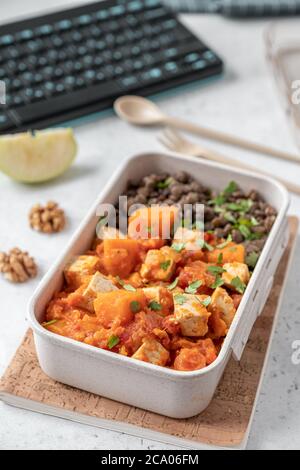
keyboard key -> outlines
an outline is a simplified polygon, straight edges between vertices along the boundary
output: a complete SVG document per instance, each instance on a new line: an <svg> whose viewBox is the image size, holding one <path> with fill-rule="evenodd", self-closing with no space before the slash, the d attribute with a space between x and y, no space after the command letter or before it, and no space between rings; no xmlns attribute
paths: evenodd
<svg viewBox="0 0 300 470"><path fill-rule="evenodd" d="M55 24L55 29L61 31L66 31L71 29L72 27L72 21L67 19L65 19L60 21Z"/></svg>
<svg viewBox="0 0 300 470"><path fill-rule="evenodd" d="M200 70L205 68L207 64L205 60L199 60L197 61L192 64L192 68L195 70Z"/></svg>
<svg viewBox="0 0 300 470"><path fill-rule="evenodd" d="M134 89L138 87L139 83L137 77L132 75L133 76L128 76L120 79L118 80L118 84L126 91Z"/></svg>
<svg viewBox="0 0 300 470"><path fill-rule="evenodd" d="M5 46L10 45L14 43L14 37L12 35L8 34L7 35L1 36L0 39L0 46Z"/></svg>
<svg viewBox="0 0 300 470"><path fill-rule="evenodd" d="M35 29L35 34L37 35L46 36L52 34L54 30L53 26L49 24L45 24L40 26Z"/></svg>
<svg viewBox="0 0 300 470"><path fill-rule="evenodd" d="M25 29L27 30L22 30L22 31L16 34L16 39L20 41L24 41L32 39L34 37L34 33L33 30L29 29Z"/></svg>
<svg viewBox="0 0 300 470"><path fill-rule="evenodd" d="M194 52L195 53L191 53L187 55L184 59L185 62L187 63L191 63L197 61L199 58L200 60L200 55L198 53Z"/></svg>
<svg viewBox="0 0 300 470"><path fill-rule="evenodd" d="M15 127L15 125L11 118L6 114L0 111L0 132L8 130L11 128Z"/></svg>

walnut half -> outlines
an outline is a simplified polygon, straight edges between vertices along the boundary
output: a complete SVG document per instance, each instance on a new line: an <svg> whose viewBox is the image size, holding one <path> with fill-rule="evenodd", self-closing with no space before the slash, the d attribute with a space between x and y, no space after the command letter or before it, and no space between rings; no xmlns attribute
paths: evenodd
<svg viewBox="0 0 300 470"><path fill-rule="evenodd" d="M45 233L54 233L59 232L64 229L65 223L65 216L64 211L60 208L56 202L50 201L44 206L37 204L32 207L29 213L29 221L31 228L37 231Z"/></svg>
<svg viewBox="0 0 300 470"><path fill-rule="evenodd" d="M0 254L0 271L6 279L14 283L20 283L24 282L37 275L37 266L33 258L29 256L28 252L24 252L17 248L12 248L7 254L2 252Z"/></svg>

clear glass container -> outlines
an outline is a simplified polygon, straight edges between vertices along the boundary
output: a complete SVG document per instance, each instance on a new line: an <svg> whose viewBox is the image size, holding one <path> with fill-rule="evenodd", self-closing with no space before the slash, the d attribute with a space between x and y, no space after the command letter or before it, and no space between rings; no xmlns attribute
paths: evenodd
<svg viewBox="0 0 300 470"><path fill-rule="evenodd" d="M278 88L282 101L285 110L291 123L292 129L295 136L298 147L300 148L300 18L296 18L272 22L267 28L265 32L265 40L267 52L267 58L270 64L274 78Z"/></svg>

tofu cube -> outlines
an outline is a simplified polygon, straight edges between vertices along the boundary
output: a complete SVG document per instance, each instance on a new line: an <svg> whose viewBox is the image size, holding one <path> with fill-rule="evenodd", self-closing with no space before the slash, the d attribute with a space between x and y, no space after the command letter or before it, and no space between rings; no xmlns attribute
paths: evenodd
<svg viewBox="0 0 300 470"><path fill-rule="evenodd" d="M248 267L246 264L237 262L234 262L230 263L225 263L222 267L227 271L222 274L222 278L226 286L234 290L234 286L231 285L231 282L234 278L239 277L241 281L245 284L248 284L250 277L250 275Z"/></svg>
<svg viewBox="0 0 300 470"><path fill-rule="evenodd" d="M178 227L175 233L173 242L176 243L184 243L184 247L186 250L190 250L194 251L202 249L200 243L202 239L203 241L204 233L199 230L194 230L188 229L184 227Z"/></svg>
<svg viewBox="0 0 300 470"><path fill-rule="evenodd" d="M89 255L84 255L76 257L65 269L64 274L65 278L68 285L76 290L83 283L86 277L93 274L100 269L100 260L97 256Z"/></svg>
<svg viewBox="0 0 300 470"><path fill-rule="evenodd" d="M176 294L174 294L174 317L176 321L180 324L181 330L183 336L197 337L204 336L208 331L208 320L210 313L202 303L202 301L206 299L208 295L202 295L182 294L180 297L180 304L176 299Z"/></svg>
<svg viewBox="0 0 300 470"><path fill-rule="evenodd" d="M236 311L233 300L229 295L225 289L218 287L213 293L211 298L211 302L208 308L213 311L219 312L221 318L226 324L227 328L229 328L233 320Z"/></svg>
<svg viewBox="0 0 300 470"><path fill-rule="evenodd" d="M144 262L141 267L140 273L143 280L146 281L168 281L174 273L176 267L176 263L179 259L180 255L168 246L164 246L159 250L150 250L148 251Z"/></svg>
<svg viewBox="0 0 300 470"><path fill-rule="evenodd" d="M139 360L161 366L165 366L169 358L169 352L156 340L151 338L147 338L135 353L132 357Z"/></svg>
<svg viewBox="0 0 300 470"><path fill-rule="evenodd" d="M93 302L97 295L97 293L101 293L113 291L118 289L113 283L112 281L97 271L92 277L88 285L84 291L82 295L83 301L87 309L92 312L94 311Z"/></svg>

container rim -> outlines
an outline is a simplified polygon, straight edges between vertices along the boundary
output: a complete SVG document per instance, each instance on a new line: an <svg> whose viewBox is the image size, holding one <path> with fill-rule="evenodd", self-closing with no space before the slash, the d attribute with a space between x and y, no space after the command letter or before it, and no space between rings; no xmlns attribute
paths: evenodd
<svg viewBox="0 0 300 470"><path fill-rule="evenodd" d="M123 363L125 367L142 370L151 375L159 375L168 379L178 381L192 380L215 369L225 358L232 345L233 339L244 311L244 307L250 298L258 276L264 264L263 253L266 253L284 220L289 205L290 197L285 187L275 179L255 172L237 168L195 157L171 152L156 152L148 151L126 158L120 167L115 171L102 190L65 247L62 253L56 260L42 279L28 303L27 308L27 318L31 327L35 333L55 343L61 347L70 348L77 352L83 352L91 356L100 358L113 363L117 362ZM178 371L124 356L89 345L51 332L42 327L35 315L35 306L40 295L51 280L62 261L89 221L95 214L96 207L105 197L111 187L115 184L126 167L131 163L152 156L173 158L182 161L196 163L200 165L228 171L232 174L248 176L269 183L281 193L281 199L282 203L275 222L268 236L267 240L239 307L218 355L215 361L202 369L193 371Z"/></svg>

